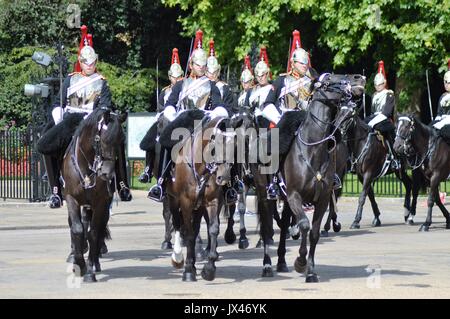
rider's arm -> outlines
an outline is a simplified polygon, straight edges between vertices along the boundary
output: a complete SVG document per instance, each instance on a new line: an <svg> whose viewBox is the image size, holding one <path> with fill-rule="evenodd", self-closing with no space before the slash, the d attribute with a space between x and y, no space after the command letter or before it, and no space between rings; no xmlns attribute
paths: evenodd
<svg viewBox="0 0 450 319"><path fill-rule="evenodd" d="M116 110L113 104L112 103L112 99L111 92L108 85L106 80L104 80L102 85L101 94L100 92L98 107L103 107L110 108L114 111Z"/></svg>
<svg viewBox="0 0 450 319"><path fill-rule="evenodd" d="M231 105L226 105L221 96L220 91L215 84L215 82L211 81L210 80L211 90L211 96L210 94L211 102L211 109L214 111L211 113L218 115L225 116L229 116L232 114Z"/></svg>
<svg viewBox="0 0 450 319"><path fill-rule="evenodd" d="M53 107L59 107L59 106L64 108L66 106L67 100L67 90L70 85L70 80L71 76L69 76L65 78L62 88L59 89L62 90L62 101L60 101L61 91L59 93L56 97Z"/></svg>
<svg viewBox="0 0 450 319"><path fill-rule="evenodd" d="M382 114L386 116L387 118L392 119L393 117L395 105L395 98L393 93L389 92L390 93L387 93L385 105L383 107Z"/></svg>
<svg viewBox="0 0 450 319"><path fill-rule="evenodd" d="M232 114L235 114L239 112L238 106L237 104L237 100L232 92L229 87L229 85L225 85L223 91L223 98L225 105L228 105L230 110L231 110Z"/></svg>
<svg viewBox="0 0 450 319"><path fill-rule="evenodd" d="M180 93L181 93L182 89L183 81L179 81L173 86L172 91L167 101L164 105L163 113L166 118L171 121L176 117L176 107L178 103Z"/></svg>

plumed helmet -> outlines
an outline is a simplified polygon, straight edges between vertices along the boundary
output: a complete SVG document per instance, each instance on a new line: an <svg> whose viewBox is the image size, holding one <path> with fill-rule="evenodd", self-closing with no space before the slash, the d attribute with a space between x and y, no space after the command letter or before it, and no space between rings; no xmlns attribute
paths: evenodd
<svg viewBox="0 0 450 319"><path fill-rule="evenodd" d="M202 42L203 32L199 29L196 33L196 37L194 43L194 49L192 53L190 58L192 62L201 66L205 66L207 63L207 55L205 51L203 49Z"/></svg>
<svg viewBox="0 0 450 319"><path fill-rule="evenodd" d="M254 78L251 68L250 57L247 55L245 58L244 67L243 71L242 71L240 80L245 83L253 80Z"/></svg>
<svg viewBox="0 0 450 319"><path fill-rule="evenodd" d="M301 43L300 33L298 30L294 30L293 33L293 39L291 48L291 52L289 64L288 71L290 71L290 67L291 62L299 62L303 64L309 64L309 56L307 52L302 48Z"/></svg>
<svg viewBox="0 0 450 319"><path fill-rule="evenodd" d="M184 74L182 67L181 67L177 48L174 48L172 51L172 59L171 66L168 72L168 75L172 77L177 78L183 76L183 72Z"/></svg>
<svg viewBox="0 0 450 319"><path fill-rule="evenodd" d="M212 74L213 74L218 71L220 71L221 67L215 55L214 42L214 41L212 38L209 43L209 56L207 59L207 71Z"/></svg>
<svg viewBox="0 0 450 319"><path fill-rule="evenodd" d="M385 71L384 67L384 63L382 60L378 62L378 71L374 79L374 84L375 86L380 85L387 82L386 79Z"/></svg>
<svg viewBox="0 0 450 319"><path fill-rule="evenodd" d="M98 56L95 52L95 50L90 46L86 45L81 49L79 57L79 61L82 63L88 64L89 65L93 63L97 60Z"/></svg>
<svg viewBox="0 0 450 319"><path fill-rule="evenodd" d="M260 60L255 67L255 75L257 76L261 76L265 74L266 73L270 72L269 62L268 60L267 51L265 46L262 46L260 50Z"/></svg>

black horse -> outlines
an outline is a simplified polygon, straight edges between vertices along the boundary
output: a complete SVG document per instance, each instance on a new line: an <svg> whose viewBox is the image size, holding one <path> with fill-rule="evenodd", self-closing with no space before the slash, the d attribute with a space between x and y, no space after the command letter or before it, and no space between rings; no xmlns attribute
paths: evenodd
<svg viewBox="0 0 450 319"><path fill-rule="evenodd" d="M122 143L125 136L122 129L121 124L126 118L126 114L118 116L107 108L97 108L80 124L66 152L62 166L62 174L64 181L64 192L68 208L70 232L74 253L74 271L81 276L88 274L87 280L96 281L94 266L97 273L101 271L99 259L101 248L105 239L109 237L107 226L109 218L109 210L113 197L116 160L118 152L118 145ZM83 255L86 239L89 243L89 253L87 267Z"/></svg>
<svg viewBox="0 0 450 319"><path fill-rule="evenodd" d="M347 103L354 96L361 96L364 91L365 79L362 75L345 75L323 74L315 84L316 89L309 105L305 119L297 130L297 134L282 167L282 171L286 184L288 205L296 217L301 234L301 245L299 251L300 256L296 260L294 266L297 272L302 273L306 271L306 282L318 282L318 278L315 272L315 265L314 258L316 246L320 237L320 231L321 223L329 202L332 190L336 165L335 131L339 128L342 120L336 117L339 108L343 103ZM310 222L303 208L303 203L312 203L315 207L311 228ZM308 256L307 241L308 232L310 243L310 251ZM264 240L268 239L266 234Z"/></svg>
<svg viewBox="0 0 450 319"><path fill-rule="evenodd" d="M449 213L445 207L441 202L439 196L439 186L440 182L445 181L450 173L450 145L430 127L425 125L413 116L407 115L399 118L394 146L395 151L406 156L409 160L413 170L421 170L430 183L430 191L427 202L428 208L427 217L425 222L420 228L421 231L428 231L432 221L432 208L436 202L446 220L446 228L450 230L450 218Z"/></svg>
<svg viewBox="0 0 450 319"><path fill-rule="evenodd" d="M385 166L385 161L387 154L387 150L380 132L375 131L361 119L358 113L359 110L353 110L353 114L343 125L343 137L348 146L352 160L351 165L363 187L359 198L357 212L354 220L350 228L359 230L362 217L363 206L368 195L374 215L372 225L375 227L381 226L380 215L380 211L376 202L374 191L372 185L376 180L385 174L394 173L404 184L406 191L404 202L405 211L410 211L410 202L412 186L412 182L406 171L405 157L400 157L400 167L396 169Z"/></svg>

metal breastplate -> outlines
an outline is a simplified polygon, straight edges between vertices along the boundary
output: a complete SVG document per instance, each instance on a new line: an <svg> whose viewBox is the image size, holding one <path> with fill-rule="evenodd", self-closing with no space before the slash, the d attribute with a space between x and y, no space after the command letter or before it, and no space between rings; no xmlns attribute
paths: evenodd
<svg viewBox="0 0 450 319"><path fill-rule="evenodd" d="M189 94L180 100L179 103L180 108L185 110L198 108L199 109L205 109L210 95L211 89L210 81L206 81L199 86L197 81L201 81L204 77L201 78L195 79L189 78L184 80L183 83L182 89L180 94L184 96L184 92L189 92Z"/></svg>
<svg viewBox="0 0 450 319"><path fill-rule="evenodd" d="M285 88L290 91L283 98L282 96L283 101L282 105L288 109L293 109L297 107L302 109L306 109L311 93L311 80L309 77L305 76L300 79L300 84L297 83L298 79L294 77L290 76L286 76L284 83ZM299 87L294 90L290 90L290 86Z"/></svg>
<svg viewBox="0 0 450 319"><path fill-rule="evenodd" d="M377 114L382 112L383 108L386 103L387 94L389 93L389 90L385 89L385 90L378 92L373 95L372 104L371 108L372 114Z"/></svg>
<svg viewBox="0 0 450 319"><path fill-rule="evenodd" d="M260 86L259 85L252 89L252 91L249 98L249 103L252 108L255 109L256 107L261 108L262 106L265 102L270 91L272 87L270 84L268 84L262 87Z"/></svg>
<svg viewBox="0 0 450 319"><path fill-rule="evenodd" d="M245 106L245 102L247 94L247 91L242 91L238 98L238 106L241 107Z"/></svg>
<svg viewBox="0 0 450 319"><path fill-rule="evenodd" d="M446 114L449 115L450 113L450 93L444 93L440 100L440 106L442 109L442 114Z"/></svg>
<svg viewBox="0 0 450 319"><path fill-rule="evenodd" d="M77 108L81 109L92 110L95 99L100 96L104 79L100 78L84 86L67 96L67 105L72 108ZM99 74L95 73L89 76L85 76L80 73L75 73L70 79L70 87L74 87L75 84L80 84L88 79L98 75Z"/></svg>

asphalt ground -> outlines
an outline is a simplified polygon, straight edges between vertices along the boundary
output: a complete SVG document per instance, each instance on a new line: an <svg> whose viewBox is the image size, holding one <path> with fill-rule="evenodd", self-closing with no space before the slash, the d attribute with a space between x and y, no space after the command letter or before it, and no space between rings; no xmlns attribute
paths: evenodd
<svg viewBox="0 0 450 319"><path fill-rule="evenodd" d="M415 226L405 225L403 221L402 199L379 198L382 226L375 228L371 226L373 215L368 201L363 213L360 230L349 230L350 225L356 212L357 198L343 198L339 203L339 220L342 224L342 231L320 239L316 254L316 269L320 279L320 283L306 283L304 275L295 272L293 264L298 254L299 240L288 239L286 258L290 273L275 273L273 278L261 278L263 249L254 247L259 237L255 232L257 221L256 215L250 213L246 215L246 221L250 246L244 250L238 249L237 244L227 245L224 241L225 223L222 218L218 251L220 256L217 266L216 279L210 282L203 280L199 274L205 261L197 261L197 282L182 282L182 270L171 267L170 252L160 249L164 233L164 223L162 217L162 205L147 199L145 191L133 191L134 200L130 202L114 202L111 214L110 227L113 239L107 243L109 251L101 260L102 272L97 275L97 283L86 283L73 277L71 264L66 263L70 245L66 206L60 209L50 209L41 203L33 204L9 201L0 202L0 298L134 298L195 299L212 298L235 299L274 298L278 299L337 298L450 298L450 230L445 229L444 219L438 210L434 209L433 224L428 233L418 232L419 226L425 219L426 210L424 197L419 200ZM274 271L277 261L276 249L279 237L278 229L275 236L275 244L270 250ZM254 199L248 198L248 209L254 212ZM201 235L206 240L206 226L202 224ZM238 234L238 218L234 233Z"/></svg>

